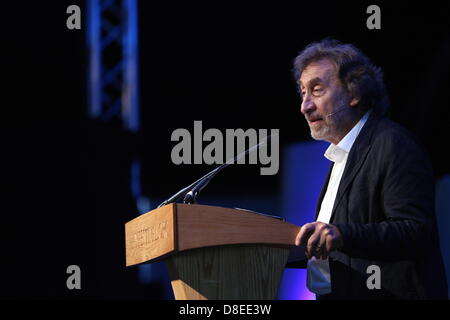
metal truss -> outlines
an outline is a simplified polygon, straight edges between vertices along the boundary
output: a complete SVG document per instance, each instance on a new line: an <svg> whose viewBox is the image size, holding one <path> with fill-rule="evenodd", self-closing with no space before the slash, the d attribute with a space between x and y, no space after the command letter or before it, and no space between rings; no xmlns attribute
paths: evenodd
<svg viewBox="0 0 450 320"><path fill-rule="evenodd" d="M137 0L87 0L87 43L89 54L88 105L90 118L108 121L114 118L119 118L126 129L135 132L139 129L138 55L138 7Z"/></svg>

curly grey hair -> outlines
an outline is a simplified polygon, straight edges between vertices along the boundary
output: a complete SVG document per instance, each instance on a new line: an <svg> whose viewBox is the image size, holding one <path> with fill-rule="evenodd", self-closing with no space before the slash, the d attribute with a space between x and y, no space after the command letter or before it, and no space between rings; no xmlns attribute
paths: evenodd
<svg viewBox="0 0 450 320"><path fill-rule="evenodd" d="M334 39L326 38L326 39L316 42L310 44L298 54L294 61L293 73L296 81L298 82L301 75L305 68L311 63L324 59L328 59L335 65L338 77L346 90L354 97L358 99L362 110L372 109L377 113L381 115L385 114L389 106L389 100L383 77L383 73L382 69L376 66L357 48L351 44L344 44L339 41Z"/></svg>

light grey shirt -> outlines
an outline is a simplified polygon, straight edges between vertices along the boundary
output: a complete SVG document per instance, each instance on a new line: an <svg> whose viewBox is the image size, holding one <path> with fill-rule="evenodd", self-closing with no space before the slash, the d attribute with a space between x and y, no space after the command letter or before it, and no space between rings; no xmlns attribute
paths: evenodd
<svg viewBox="0 0 450 320"><path fill-rule="evenodd" d="M368 111L360 120L346 135L337 145L331 144L327 149L324 155L327 159L334 162L334 164L329 181L326 192L322 201L317 221L323 222L328 224L330 221L333 207L340 182L342 177L349 153L358 135L368 118L370 111ZM323 260L312 257L307 264L307 286L310 291L319 295L331 293L331 284L329 263L328 259Z"/></svg>

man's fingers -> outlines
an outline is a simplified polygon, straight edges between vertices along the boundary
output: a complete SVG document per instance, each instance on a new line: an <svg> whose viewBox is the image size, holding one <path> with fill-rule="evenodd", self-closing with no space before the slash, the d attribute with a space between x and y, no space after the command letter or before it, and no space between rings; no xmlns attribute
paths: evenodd
<svg viewBox="0 0 450 320"><path fill-rule="evenodd" d="M335 250L340 248L342 240L339 231L336 227L332 225L328 225L329 227L325 237L325 243L327 258L331 252Z"/></svg>
<svg viewBox="0 0 450 320"><path fill-rule="evenodd" d="M324 224L319 222L320 223L315 223L315 227L314 232L309 238L307 244L307 255L310 257L314 256L319 259L321 248L317 246L319 246L321 234Z"/></svg>
<svg viewBox="0 0 450 320"><path fill-rule="evenodd" d="M327 259L329 255L330 251L328 245L327 247L327 242L330 237L332 237L332 231L329 224L324 224L320 226L318 234L319 234L317 243L316 256L317 259Z"/></svg>
<svg viewBox="0 0 450 320"><path fill-rule="evenodd" d="M305 245L306 254L309 260L313 256L319 259L325 259L329 257L330 252L342 246L342 239L339 230L335 226L319 222L314 222L303 225L298 233L295 241L296 245Z"/></svg>
<svg viewBox="0 0 450 320"><path fill-rule="evenodd" d="M318 252L317 247L320 235L316 230L310 237L307 243L306 250L307 248L307 254L308 258L312 258L310 257L315 256L317 259L317 254Z"/></svg>
<svg viewBox="0 0 450 320"><path fill-rule="evenodd" d="M320 259L326 259L328 256L329 255L329 251L327 245L327 239L329 235L329 231L326 229L322 231L321 234L318 246L319 246L320 250Z"/></svg>
<svg viewBox="0 0 450 320"><path fill-rule="evenodd" d="M295 242L295 243L297 246L305 244L310 236L314 231L314 223L307 223L301 227L300 231L297 235Z"/></svg>

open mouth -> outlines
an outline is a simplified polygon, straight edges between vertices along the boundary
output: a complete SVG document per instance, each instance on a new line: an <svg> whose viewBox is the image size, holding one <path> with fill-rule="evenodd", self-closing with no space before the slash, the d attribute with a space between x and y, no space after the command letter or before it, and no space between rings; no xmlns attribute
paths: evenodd
<svg viewBox="0 0 450 320"><path fill-rule="evenodd" d="M324 120L321 118L317 118L313 119L309 119L309 123L312 125L314 125L322 122Z"/></svg>

